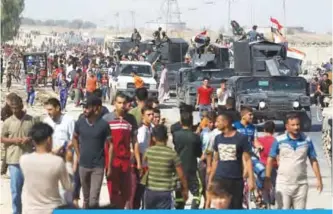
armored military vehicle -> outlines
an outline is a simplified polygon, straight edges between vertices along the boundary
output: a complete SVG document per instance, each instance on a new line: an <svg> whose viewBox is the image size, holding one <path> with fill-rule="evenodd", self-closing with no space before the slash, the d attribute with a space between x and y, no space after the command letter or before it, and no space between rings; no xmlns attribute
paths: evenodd
<svg viewBox="0 0 333 214"><path fill-rule="evenodd" d="M236 102L235 106L237 111L240 111L242 106L248 106L253 108L254 112L254 122L257 123L267 120L280 120L284 121L287 114L292 113L296 113L300 115L302 122L301 127L303 131L309 131L311 128L311 113L310 108L311 104L310 101L308 85L305 79L301 77L281 76L236 76L228 79L227 83L227 87L230 91Z"/></svg>
<svg viewBox="0 0 333 214"><path fill-rule="evenodd" d="M105 44L105 49L108 50L110 55L114 55L117 52L119 52L123 54L126 53L137 45L136 43L132 41L130 37L115 37L111 39L106 39ZM143 52L147 50L152 50L153 48L153 42L152 44L151 40L144 40L146 41L141 41L139 44L140 52Z"/></svg>
<svg viewBox="0 0 333 214"><path fill-rule="evenodd" d="M154 68L156 73L155 76L156 81L159 82L160 76L162 70L159 61L165 64L168 70L167 74L171 93L174 93L176 88L175 79L176 81L176 76L180 68L185 67L190 67L189 64L184 63L185 59L185 54L187 53L189 45L184 39L178 38L169 38L169 42L163 42L154 45L153 51L147 56L147 61L151 63L157 61L155 68Z"/></svg>
<svg viewBox="0 0 333 214"><path fill-rule="evenodd" d="M285 45L281 44L274 43L266 41L257 41L253 42L243 41L233 42L234 62L234 68L236 72L242 75L247 76L267 76L271 75L272 70L271 66L277 67L277 69L273 75L288 76L297 76L299 70L291 69L290 64L292 62L286 63L287 49Z"/></svg>
<svg viewBox="0 0 333 214"><path fill-rule="evenodd" d="M234 75L233 69L226 68L222 70L220 69L210 69L199 67L194 68L181 68L177 74L176 87L177 103L184 102L189 105L195 106L197 98L197 90L202 84L203 80L205 77L209 78L209 85L215 89L219 87L222 80L230 77ZM216 93L216 90L213 91Z"/></svg>
<svg viewBox="0 0 333 214"><path fill-rule="evenodd" d="M226 47L215 43L211 43L213 44L209 44L206 48L206 52L203 48L205 46L198 48L200 49L191 48L189 52L190 57L191 56L192 60L191 67L196 67L200 66L201 67L206 66L207 63L211 65L208 66L215 69L221 69L228 68L230 67L230 63L229 48Z"/></svg>

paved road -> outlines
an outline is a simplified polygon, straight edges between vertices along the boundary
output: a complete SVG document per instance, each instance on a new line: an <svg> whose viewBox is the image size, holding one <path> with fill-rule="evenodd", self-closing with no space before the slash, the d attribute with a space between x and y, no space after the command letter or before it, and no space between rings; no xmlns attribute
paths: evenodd
<svg viewBox="0 0 333 214"><path fill-rule="evenodd" d="M323 178L324 186L324 190L320 195L316 190L316 182L313 171L310 166L308 167L309 189L308 199L307 206L308 209L314 209L318 208L325 209L332 209L332 189L331 170L325 158L321 145L321 140L320 123L316 119L314 113L313 122L314 120L314 131L307 133L312 139L314 143L315 148L317 152ZM8 214L11 212L11 196L10 191L9 180L5 179L1 179L1 184L0 207L1 213ZM179 117L179 111L175 104L175 100L171 100L167 104L167 108L162 109L162 116L167 118L167 123L168 125L178 121ZM102 204L109 204L107 189L106 184L104 181L101 193L100 202ZM70 102L68 108L68 113L76 119L82 111L82 109L74 107ZM28 109L29 114L38 115L43 111L41 107L36 107L33 109ZM197 111L194 115L195 123L200 119L199 118ZM111 110L112 107L109 104L108 106ZM188 201L187 209L189 209L189 203ZM23 201L25 196L26 197L23 193Z"/></svg>

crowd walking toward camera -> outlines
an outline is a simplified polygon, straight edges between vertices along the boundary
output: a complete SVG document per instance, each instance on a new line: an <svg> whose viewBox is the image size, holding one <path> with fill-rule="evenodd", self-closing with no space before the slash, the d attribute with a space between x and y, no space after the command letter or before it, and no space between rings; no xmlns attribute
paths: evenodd
<svg viewBox="0 0 333 214"><path fill-rule="evenodd" d="M136 107L132 107L131 98L119 92L113 98L114 111L110 111L104 106L102 93L91 92L83 104L83 113L77 118L73 118L64 111L64 103L60 99L50 98L43 104L48 115L42 120L38 120L25 112L22 98L13 93L7 96L7 101L2 114L4 120L1 141L5 148L5 162L9 168L13 214L25 213L44 214L62 206L87 209L98 208L103 180L106 180L110 204L109 208L126 209L185 209L188 201L191 209L248 209L253 202L258 209L268 209L267 204L274 205L279 209L305 209L308 191L307 174L307 160L309 159L317 180L317 188L321 193L323 186L317 156L311 139L300 131L300 118L295 114L288 115L285 122L286 133L274 136L275 126L271 120L264 123L264 136L259 136L256 128L253 124L253 110L245 106L241 110L239 115L232 110L232 102L229 97L224 98L220 92L221 100L219 108L215 110L209 106L209 98L203 103L199 102L201 113L201 123L193 126L193 107L185 104L180 105L180 121L168 128L158 106L159 102L148 97L148 90L142 87L135 90ZM201 90L208 98L211 96L205 81ZM28 199L22 202L22 191L26 192ZM79 200L83 202L83 206L79 207ZM171 146L167 143L172 136ZM84 197L79 198L81 189ZM192 197L189 203L189 193ZM247 200L249 195L254 196Z"/></svg>

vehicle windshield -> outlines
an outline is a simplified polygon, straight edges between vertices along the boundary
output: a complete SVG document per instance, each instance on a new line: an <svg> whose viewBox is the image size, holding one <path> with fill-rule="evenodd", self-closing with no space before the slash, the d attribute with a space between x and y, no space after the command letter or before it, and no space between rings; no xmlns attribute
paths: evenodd
<svg viewBox="0 0 333 214"><path fill-rule="evenodd" d="M205 77L210 78L210 76L208 72L202 72L193 70L188 72L187 71L188 79L191 82L199 81L203 81L203 80Z"/></svg>
<svg viewBox="0 0 333 214"><path fill-rule="evenodd" d="M287 92L300 91L304 91L306 88L306 83L303 81L297 80L293 78L287 79L289 78L277 79L274 78L270 79L259 79L254 78L250 79L244 79L239 81L238 85L238 89L241 91L250 91L248 92L255 91L283 91Z"/></svg>
<svg viewBox="0 0 333 214"><path fill-rule="evenodd" d="M212 71L208 71L190 70L192 71L188 71L187 74L190 82L201 81L206 77L211 80L221 80L225 78L230 76L230 72L226 72Z"/></svg>
<svg viewBox="0 0 333 214"><path fill-rule="evenodd" d="M131 76L131 72L135 71L137 75L143 77L153 77L152 71L150 66L148 65L125 64L121 64L120 67L120 75L125 76Z"/></svg>

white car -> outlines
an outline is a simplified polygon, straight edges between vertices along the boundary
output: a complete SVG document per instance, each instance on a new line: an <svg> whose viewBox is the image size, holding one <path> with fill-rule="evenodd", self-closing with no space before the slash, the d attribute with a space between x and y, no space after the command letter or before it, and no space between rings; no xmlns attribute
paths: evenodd
<svg viewBox="0 0 333 214"><path fill-rule="evenodd" d="M135 95L135 89L134 80L131 74L134 71L137 75L141 77L144 83L144 87L148 89L149 97L157 97L158 95L157 87L157 83L154 77L151 64L147 62L139 61L120 61L120 62L116 69L117 77L115 80L113 89L114 93L113 95L114 95L118 92L122 92L128 95L129 96L134 97Z"/></svg>

